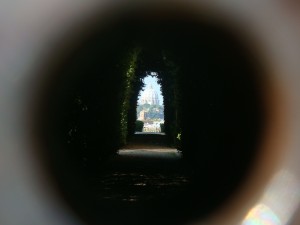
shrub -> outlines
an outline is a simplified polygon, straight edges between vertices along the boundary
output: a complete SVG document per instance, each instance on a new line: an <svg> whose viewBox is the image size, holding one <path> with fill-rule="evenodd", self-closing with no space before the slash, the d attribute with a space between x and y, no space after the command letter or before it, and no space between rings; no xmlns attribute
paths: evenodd
<svg viewBox="0 0 300 225"><path fill-rule="evenodd" d="M160 124L161 132L165 132L165 128L164 123L162 123Z"/></svg>
<svg viewBox="0 0 300 225"><path fill-rule="evenodd" d="M144 123L143 121L137 120L135 123L136 127L135 125L135 131L138 132L142 132L143 131Z"/></svg>

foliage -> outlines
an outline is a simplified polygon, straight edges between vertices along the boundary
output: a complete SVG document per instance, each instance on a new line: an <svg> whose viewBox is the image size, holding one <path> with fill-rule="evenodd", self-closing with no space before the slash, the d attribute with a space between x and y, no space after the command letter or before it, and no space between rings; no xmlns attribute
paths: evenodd
<svg viewBox="0 0 300 225"><path fill-rule="evenodd" d="M179 111L181 106L179 85L178 74L179 68L175 62L175 54L171 52L166 49L164 49L161 54L164 67L164 71L160 76L159 82L161 83L162 91L164 98L164 107L165 105L164 112L165 119L164 127L165 133L169 136L170 140L173 144L177 145L178 141L176 138L177 134L180 129Z"/></svg>
<svg viewBox="0 0 300 225"><path fill-rule="evenodd" d="M165 132L165 127L164 123L161 123L160 126L161 132Z"/></svg>
<svg viewBox="0 0 300 225"><path fill-rule="evenodd" d="M123 98L121 112L120 129L121 141L120 139L121 144L126 144L126 141L128 133L128 112L130 108L130 99L133 93L133 83L136 78L136 72L135 74L137 58L139 54L140 50L141 49L135 48L129 55L127 59L124 64L127 68L124 74L123 75L123 82L124 80L123 87L123 94L124 92Z"/></svg>
<svg viewBox="0 0 300 225"><path fill-rule="evenodd" d="M164 119L164 107L160 105L156 105L144 104L143 105L139 105L137 108L137 113L138 117L140 113L143 109L146 113L146 118L149 119Z"/></svg>
<svg viewBox="0 0 300 225"><path fill-rule="evenodd" d="M143 131L144 123L143 121L137 120L135 124L136 126L136 127L135 131L138 132L142 132Z"/></svg>

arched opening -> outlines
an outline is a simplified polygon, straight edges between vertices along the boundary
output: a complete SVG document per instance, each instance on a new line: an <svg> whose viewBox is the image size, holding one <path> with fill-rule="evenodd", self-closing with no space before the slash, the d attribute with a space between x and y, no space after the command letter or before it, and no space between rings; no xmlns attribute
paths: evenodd
<svg viewBox="0 0 300 225"><path fill-rule="evenodd" d="M144 10L125 12L105 26L101 26L89 31L58 63L47 68L47 73L53 78L44 85L38 108L37 130L45 155L45 160L63 196L74 210L91 224L125 225L176 224L181 225L209 215L226 201L244 180L255 159L264 125L264 112L261 94L264 82L259 76L264 72L259 63L247 47L232 30L214 22L209 22L190 12L167 9L148 8ZM117 151L125 147L135 133L138 94L143 85L144 71L155 71L164 97L164 123L165 135L162 141L172 148L162 154L155 152L135 156L134 160L121 158Z"/></svg>
<svg viewBox="0 0 300 225"><path fill-rule="evenodd" d="M139 91L139 97L137 107L137 115L136 132L147 132L160 133L164 132L163 126L164 124L164 114L163 97L161 93L161 85L159 85L156 77L157 73L155 72L149 72L143 80L144 85L144 89Z"/></svg>

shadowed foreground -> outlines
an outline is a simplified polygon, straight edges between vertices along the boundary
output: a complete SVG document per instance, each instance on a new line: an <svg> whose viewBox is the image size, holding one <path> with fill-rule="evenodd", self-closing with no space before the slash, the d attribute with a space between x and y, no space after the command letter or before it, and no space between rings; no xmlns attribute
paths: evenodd
<svg viewBox="0 0 300 225"><path fill-rule="evenodd" d="M105 221L106 224L136 225L156 223L161 220L161 224L181 224L176 215L176 221L172 221L172 214L176 214L181 213L183 219L184 213L180 203L184 200L183 196L187 196L186 192L191 184L191 176L192 172L183 162L181 153L175 149L168 148L164 138L159 134L137 134L126 148L119 150L118 154L113 157L101 168L101 172L91 178L96 207L99 211L99 221ZM159 148L157 140L160 141L161 148ZM137 146L144 147L136 150ZM143 138L146 144L142 145ZM152 144L149 140L153 138Z"/></svg>

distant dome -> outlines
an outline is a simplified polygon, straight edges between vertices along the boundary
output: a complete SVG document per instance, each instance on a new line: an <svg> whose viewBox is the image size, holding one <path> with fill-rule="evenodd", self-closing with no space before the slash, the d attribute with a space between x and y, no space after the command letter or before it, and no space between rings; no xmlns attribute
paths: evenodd
<svg viewBox="0 0 300 225"><path fill-rule="evenodd" d="M148 86L142 94L141 97L140 104L146 104L155 105L159 105L159 99L158 94L153 88L151 84L149 88Z"/></svg>

